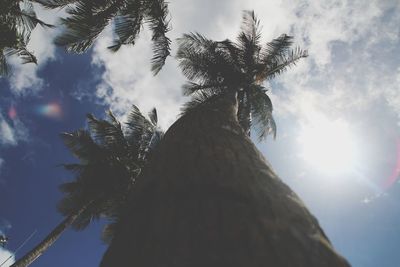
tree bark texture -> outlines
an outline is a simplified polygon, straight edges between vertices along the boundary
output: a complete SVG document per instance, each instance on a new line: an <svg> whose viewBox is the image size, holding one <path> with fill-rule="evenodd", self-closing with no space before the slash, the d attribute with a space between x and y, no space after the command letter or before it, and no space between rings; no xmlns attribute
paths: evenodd
<svg viewBox="0 0 400 267"><path fill-rule="evenodd" d="M48 249L61 235L78 217L81 213L85 211L89 205L88 204L75 211L75 212L67 217L48 234L39 244L21 258L9 267L25 267L30 265Z"/></svg>
<svg viewBox="0 0 400 267"><path fill-rule="evenodd" d="M128 212L117 227L116 234L102 260L101 267L269 267L346 267L350 265L337 254L317 222L296 194L281 181L239 125L236 114L237 110L236 96L215 98L179 119L168 131L133 190Z"/></svg>

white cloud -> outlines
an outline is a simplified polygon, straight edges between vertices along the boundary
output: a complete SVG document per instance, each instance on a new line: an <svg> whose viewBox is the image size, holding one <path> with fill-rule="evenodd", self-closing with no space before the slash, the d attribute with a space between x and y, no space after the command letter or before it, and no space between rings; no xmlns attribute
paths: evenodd
<svg viewBox="0 0 400 267"><path fill-rule="evenodd" d="M50 61L55 59L55 47L52 41L58 30L50 29L37 26L32 32L30 41L27 46L28 50L34 53L38 61L38 65L32 64L21 64L19 58L14 58L9 61L13 67L13 71L9 81L10 86L13 92L18 95L25 95L34 93L41 89L44 83L43 79L38 76L38 71ZM38 18L50 24L56 24L59 16L65 14L62 12L57 12L46 10L40 7L40 5L34 4Z"/></svg>
<svg viewBox="0 0 400 267"><path fill-rule="evenodd" d="M151 108L156 107L159 112L160 124L164 128L175 120L179 109L177 102L181 101L179 84L183 83L183 78L178 76L171 67L167 67L156 78L150 73L150 67L151 49L148 44L148 35L144 32L134 48L122 47L118 53L110 53L106 47L111 43L110 34L106 34L105 38L100 40L94 49L93 64L100 66L104 64L105 70L102 83L97 88L97 96L110 106L113 111L120 115L124 114L130 108L132 104L138 105L143 112L150 111ZM168 64L172 65L169 58Z"/></svg>
<svg viewBox="0 0 400 267"><path fill-rule="evenodd" d="M18 144L18 142L23 141L27 141L28 137L28 131L24 124L19 120L15 119L10 122L9 122L5 119L1 113L0 114L0 146L3 145L9 145L14 146Z"/></svg>
<svg viewBox="0 0 400 267"><path fill-rule="evenodd" d="M0 248L0 264L1 264L6 261L6 263L1 267L8 267L12 265L15 261L15 257L13 253L1 247Z"/></svg>
<svg viewBox="0 0 400 267"><path fill-rule="evenodd" d="M263 26L263 37L266 42L286 32L295 36L295 43L309 50L310 56L285 74L278 80L284 89L280 92L274 91L273 99L279 114L290 114L300 117L309 112L325 112L329 115L341 114L345 111L355 107L361 111L366 109L382 97L386 99L389 106L396 109L400 96L400 90L392 80L399 74L390 70L376 68L384 68L375 52L383 44L399 45L399 33L391 26L400 24L400 15L386 17L386 13L394 8L400 9L393 1L352 1L348 0L322 1L301 1L294 3L288 0L268 2L259 0L247 1L191 1L190 4L174 0L170 5L173 29L169 34L173 41L173 55L176 50L176 38L187 32L196 31L216 40L234 38L240 27L241 11L245 9L254 9ZM154 77L149 73L151 53L149 35L141 34L135 47L125 47L115 54L110 54L106 48L111 42L111 33L107 32L95 46L93 57L94 63L105 68L101 84L97 87L97 95L113 108L122 113L126 111L132 102L147 110L156 105L161 110L159 118L164 119L163 125L167 125L175 119L179 106L183 101L180 88L184 80L173 58L169 58L165 67L158 76ZM383 70L386 76L384 85L380 84ZM398 63L393 61L394 69L398 68Z"/></svg>
<svg viewBox="0 0 400 267"><path fill-rule="evenodd" d="M14 132L10 125L2 118L0 118L1 119L0 124L0 144L6 145L5 144L11 145L15 145L17 143L14 135Z"/></svg>
<svg viewBox="0 0 400 267"><path fill-rule="evenodd" d="M388 105L400 115L399 105L400 91L397 71L400 66L398 61L389 58L399 53L399 33L395 34L389 25L400 24L400 15L387 16L387 12L394 7L387 1L385 5L378 1L372 1L367 4L362 1L320 1L316 2L304 2L303 8L297 7L292 11L297 11L298 17L292 24L293 34L305 43L301 46L308 48L311 56L280 77L278 81L284 89L280 91L275 90L273 96L277 110L280 115L291 114L298 118L303 118L310 114L317 112L323 112L330 116L345 116L350 113L367 111L372 107L377 106L382 98L386 99ZM396 6L397 10L400 11L400 7ZM393 10L394 15L399 13Z"/></svg>
<svg viewBox="0 0 400 267"><path fill-rule="evenodd" d="M15 258L13 253L5 248L4 248L0 246L0 265L3 267L8 267L15 262ZM7 220L1 219L0 220L0 235L4 235L5 233L3 232L8 230L12 227L11 225ZM1 166L1 159L0 161L0 168ZM6 262L4 265L3 263L6 261Z"/></svg>

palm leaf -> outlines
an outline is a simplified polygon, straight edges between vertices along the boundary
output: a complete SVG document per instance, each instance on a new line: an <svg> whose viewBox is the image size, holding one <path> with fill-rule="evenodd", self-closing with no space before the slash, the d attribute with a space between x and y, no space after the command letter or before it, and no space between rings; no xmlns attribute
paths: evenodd
<svg viewBox="0 0 400 267"><path fill-rule="evenodd" d="M288 68L295 65L302 58L304 58L308 56L308 54L307 50L303 50L298 47L293 50L292 50L285 55L282 55L278 57L276 62L270 66L266 64L264 70L260 72L257 76L256 80L262 81L266 79L271 79L282 73Z"/></svg>
<svg viewBox="0 0 400 267"><path fill-rule="evenodd" d="M184 75L190 80L196 83L203 84L218 84L229 86L233 86L236 84L237 78L240 74L237 69L227 47L228 43L227 41L217 42L212 41L197 33L192 33L188 34L184 34L183 37L178 39L179 48L176 56L179 61L179 65Z"/></svg>
<svg viewBox="0 0 400 267"><path fill-rule="evenodd" d="M25 44L19 44L19 46L15 48L5 48L4 51L4 55L7 57L11 56L16 55L21 59L23 64L32 63L33 63L37 64L37 60L35 56L32 53L27 50Z"/></svg>
<svg viewBox="0 0 400 267"><path fill-rule="evenodd" d="M95 118L91 113L87 115L89 130L95 141L105 148L114 155L119 156L124 154L128 144L127 144L120 124L111 112L109 112L108 115L111 121L111 122L104 120L99 120Z"/></svg>
<svg viewBox="0 0 400 267"><path fill-rule="evenodd" d="M150 120L153 125L157 125L158 122L157 111L154 107L148 114L148 116Z"/></svg>
<svg viewBox="0 0 400 267"><path fill-rule="evenodd" d="M118 225L118 222L113 222L106 224L103 228L101 236L102 241L107 244L110 244L112 240L114 237L116 229Z"/></svg>
<svg viewBox="0 0 400 267"><path fill-rule="evenodd" d="M259 21L255 15L254 11L244 11L243 16L241 30L242 30L239 34L237 39L238 51L238 55L240 59L238 63L242 65L241 67L245 69L249 72L251 71L251 67L254 66L261 48L260 45L260 40L261 36L260 32Z"/></svg>
<svg viewBox="0 0 400 267"><path fill-rule="evenodd" d="M32 0L32 1L40 4L44 7L49 9L62 8L66 7L67 6L76 2L76 0Z"/></svg>
<svg viewBox="0 0 400 267"><path fill-rule="evenodd" d="M147 6L147 14L146 12L147 22L152 32L153 49L152 66L152 71L156 74L159 72L165 63L166 58L170 55L170 48L171 40L165 34L170 30L169 26L168 13L168 7L164 0L152 0L146 2Z"/></svg>
<svg viewBox="0 0 400 267"><path fill-rule="evenodd" d="M111 51L115 52L119 50L121 46L126 44L130 44L134 45L136 38L140 32L141 27L143 19L143 5L141 1L130 1L126 4L126 8L122 9L119 14L114 21L114 31L118 38L115 40L113 45L108 47Z"/></svg>
<svg viewBox="0 0 400 267"><path fill-rule="evenodd" d="M185 103L181 109L181 116L187 114L193 110L197 108L201 105L208 102L212 97L218 95L218 94L211 91L203 90L201 91L197 91L192 94L192 96L191 100Z"/></svg>
<svg viewBox="0 0 400 267"><path fill-rule="evenodd" d="M261 142L264 139L271 133L275 139L276 137L276 125L272 114L273 108L272 103L266 92L264 88L260 86L254 86L250 88L248 96L251 104L251 112L252 116L255 121L256 128L258 133L258 137Z"/></svg>
<svg viewBox="0 0 400 267"><path fill-rule="evenodd" d="M224 91L225 86L223 84L219 83L213 83L199 84L192 82L188 82L183 85L183 93L186 97L187 96L191 95L197 91L209 91L214 93L217 94L223 91Z"/></svg>
<svg viewBox="0 0 400 267"><path fill-rule="evenodd" d="M68 52L82 53L89 49L98 36L104 29L110 21L117 13L120 7L117 3L113 3L97 13L98 7L93 6L93 2L80 1L76 1L74 7L69 7L66 12L71 15L66 18L62 18L62 22L66 27L65 32L55 38L55 44L66 47Z"/></svg>
<svg viewBox="0 0 400 267"><path fill-rule="evenodd" d="M63 139L64 143L69 149L72 153L74 155L81 161L86 162L100 159L104 155L104 151L94 141L88 131L82 129L71 133L62 133L61 138Z"/></svg>
<svg viewBox="0 0 400 267"><path fill-rule="evenodd" d="M124 132L121 124L110 110L107 114L108 120L99 120L89 113L88 118L88 130L81 130L71 133L66 133L62 135L65 143L72 153L78 156L80 163L62 165L68 170L74 172L75 176L74 181L62 184L59 189L65 194L57 208L65 216L72 214L86 203L91 203L73 223L72 227L77 230L82 230L92 221L104 216L110 219L112 223L117 221L127 200L128 195L150 154L163 136L163 132L157 127L157 113L154 108L149 114L150 119L146 119L137 107L134 105L128 117L128 129L135 138Z"/></svg>
<svg viewBox="0 0 400 267"><path fill-rule="evenodd" d="M272 64L277 61L278 61L280 56L288 53L291 46L293 42L293 37L285 34L282 34L281 36L267 43L265 47L263 48L262 53L262 58L261 60L263 64L268 65Z"/></svg>

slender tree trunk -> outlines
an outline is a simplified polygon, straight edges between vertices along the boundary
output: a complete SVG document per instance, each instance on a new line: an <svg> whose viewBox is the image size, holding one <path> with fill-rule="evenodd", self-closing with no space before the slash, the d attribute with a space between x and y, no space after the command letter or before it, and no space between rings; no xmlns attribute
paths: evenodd
<svg viewBox="0 0 400 267"><path fill-rule="evenodd" d="M67 217L48 234L39 244L21 258L9 267L25 267L30 265L48 249L61 235L79 216L83 212L85 211L92 202L83 206Z"/></svg>
<svg viewBox="0 0 400 267"><path fill-rule="evenodd" d="M167 132L143 172L132 192L128 211L117 226L116 234L102 260L101 267L127 266L156 267L348 267L348 263L335 251L316 220L310 213L296 194L281 181L242 129L238 123L236 97L214 98L207 103L180 118Z"/></svg>

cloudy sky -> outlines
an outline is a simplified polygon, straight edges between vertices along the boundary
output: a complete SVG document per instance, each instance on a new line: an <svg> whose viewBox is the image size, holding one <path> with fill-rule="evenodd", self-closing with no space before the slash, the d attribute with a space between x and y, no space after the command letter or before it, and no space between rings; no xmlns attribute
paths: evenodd
<svg viewBox="0 0 400 267"><path fill-rule="evenodd" d="M400 5L397 0L329 0L312 1L266 0L171 0L170 7L172 29L168 36L174 41L172 55L177 51L175 39L188 32L199 32L214 40L234 39L240 28L242 9L253 9L261 21L263 40L267 42L283 33L295 36L295 44L309 51L308 57L266 86L273 101L278 129L277 139L257 144L277 173L297 192L320 222L335 247L356 267L399 267L400 225L400 186L397 181L400 170ZM166 129L177 117L180 106L185 100L181 93L181 85L185 81L174 58L169 57L162 71L155 78L150 71L151 46L149 33L144 29L135 47L124 47L116 54L108 52L106 47L111 44L111 30L107 29L90 52L83 55L69 55L51 43L58 30L36 28L32 36L30 47L38 58L39 66L15 64L13 77L0 80L0 230L11 238L6 249L0 249L0 263L19 247L22 242L36 230L35 236L15 255L20 257L51 230L62 218L56 211L55 206L61 195L56 187L72 177L60 168L59 164L74 160L62 144L58 134L65 131L71 131L85 126L85 114L93 113L101 118L108 107L122 118L131 105L135 104L145 111L157 106L162 127ZM67 231L55 245L32 266L97 266L106 247L99 239L102 221L81 232ZM40 19L55 24L64 11L51 12L37 9Z"/></svg>

